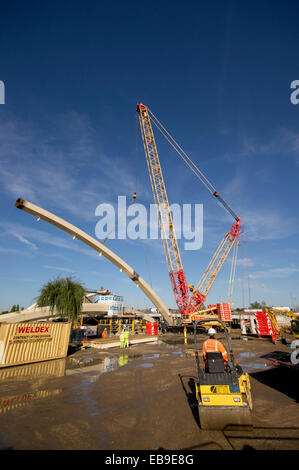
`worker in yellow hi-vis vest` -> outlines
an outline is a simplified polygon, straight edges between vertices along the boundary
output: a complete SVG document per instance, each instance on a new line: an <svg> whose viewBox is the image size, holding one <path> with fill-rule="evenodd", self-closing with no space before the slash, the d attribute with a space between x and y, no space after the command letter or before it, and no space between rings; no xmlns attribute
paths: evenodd
<svg viewBox="0 0 299 470"><path fill-rule="evenodd" d="M124 336L125 340L124 345L124 347L129 347L129 330L126 328L125 327Z"/></svg>
<svg viewBox="0 0 299 470"><path fill-rule="evenodd" d="M120 334L120 347L122 348L126 347L124 346L125 342L125 333L123 329L122 330Z"/></svg>
<svg viewBox="0 0 299 470"><path fill-rule="evenodd" d="M184 344L187 344L187 329L188 328L184 327Z"/></svg>

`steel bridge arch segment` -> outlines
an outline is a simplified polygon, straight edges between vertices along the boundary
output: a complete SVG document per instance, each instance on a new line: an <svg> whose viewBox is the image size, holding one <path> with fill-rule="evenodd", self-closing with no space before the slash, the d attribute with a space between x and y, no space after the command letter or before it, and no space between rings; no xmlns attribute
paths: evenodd
<svg viewBox="0 0 299 470"><path fill-rule="evenodd" d="M70 234L90 247L102 255L111 262L129 277L143 292L156 307L160 312L166 322L171 325L173 322L168 309L164 303L142 277L130 266L110 249L77 227L52 213L19 197L14 206L22 210L43 220Z"/></svg>

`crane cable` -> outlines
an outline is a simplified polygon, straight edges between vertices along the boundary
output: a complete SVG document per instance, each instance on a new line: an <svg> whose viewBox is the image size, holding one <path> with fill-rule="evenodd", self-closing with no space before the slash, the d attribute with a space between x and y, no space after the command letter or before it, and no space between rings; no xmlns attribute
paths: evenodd
<svg viewBox="0 0 299 470"><path fill-rule="evenodd" d="M185 162L189 167L201 181L208 190L213 194L217 191L212 184L197 166L173 138L158 119L148 108L149 113L152 120L155 125L162 134L179 155Z"/></svg>
<svg viewBox="0 0 299 470"><path fill-rule="evenodd" d="M244 264L242 261L241 265L242 277L240 281L242 285L242 306L244 310L245 308L245 290L244 286L245 282L245 276L244 272L245 268L244 269ZM245 256L244 257L245 259Z"/></svg>
<svg viewBox="0 0 299 470"><path fill-rule="evenodd" d="M240 220L238 216L235 213L223 199L216 190L210 181L206 177L203 173L172 137L162 124L152 112L147 108L152 121L161 133L187 165L200 180L206 188L211 194L217 198L218 205L222 205L227 212L229 212L236 221Z"/></svg>
<svg viewBox="0 0 299 470"><path fill-rule="evenodd" d="M135 194L136 195L138 188L137 189L138 183L138 164L139 160L138 145L138 134L139 136L138 127L138 116L136 112L136 127L135 146L135 178L136 176L135 183L135 193L133 193L133 195Z"/></svg>
<svg viewBox="0 0 299 470"><path fill-rule="evenodd" d="M249 272L249 265L248 261L249 261L247 248L247 244L245 244L245 265L247 278L248 286L248 305L250 309L251 301L251 293L250 288L251 290L250 280L250 276L248 270Z"/></svg>
<svg viewBox="0 0 299 470"><path fill-rule="evenodd" d="M233 254L230 272L230 277L229 281L228 294L227 302L230 303L232 299L234 287L235 273L236 271L237 255L239 243L238 239L235 239L233 250Z"/></svg>
<svg viewBox="0 0 299 470"><path fill-rule="evenodd" d="M165 128L162 124L149 108L147 108L152 121L160 132L192 171L208 190L214 196L218 197L224 208L237 220L239 219L236 215L226 203L219 195L216 190L212 184L203 173L185 152ZM228 294L228 303L231 301L233 293L237 259L237 255L239 243L239 239L234 243L232 263L231 266L229 283ZM248 279L249 282L249 276Z"/></svg>

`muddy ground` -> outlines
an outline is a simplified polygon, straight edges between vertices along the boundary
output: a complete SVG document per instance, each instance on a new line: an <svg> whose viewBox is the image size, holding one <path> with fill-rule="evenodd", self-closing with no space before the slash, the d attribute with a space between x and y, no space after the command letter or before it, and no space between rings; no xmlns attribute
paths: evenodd
<svg viewBox="0 0 299 470"><path fill-rule="evenodd" d="M254 338L244 341L237 330L232 332L232 345L237 362L250 374L253 402L253 431L201 431L194 391L194 380L196 376L196 365L192 352L194 345L190 336L187 345L183 344L183 336L169 333L160 336L158 343L134 345L125 350L117 348L102 350L91 348L78 350L63 360L51 361L46 368L40 364L0 370L1 383L0 400L0 448L19 450L137 450L145 449L186 450L299 450L299 411L298 372L282 366L271 367L264 356L278 352L289 353L289 347L279 342L272 344L269 339L261 340ZM199 345L205 340L207 336L199 335Z"/></svg>

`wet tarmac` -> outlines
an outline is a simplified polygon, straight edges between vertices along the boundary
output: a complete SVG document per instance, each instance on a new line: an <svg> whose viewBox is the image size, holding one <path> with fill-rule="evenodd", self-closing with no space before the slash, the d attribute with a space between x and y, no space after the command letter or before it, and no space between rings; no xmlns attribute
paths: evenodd
<svg viewBox="0 0 299 470"><path fill-rule="evenodd" d="M278 351L284 354L289 351L288 346L278 343L274 345L268 340L258 340L244 341L237 336L232 341L235 359L245 372L250 374L253 402L253 420L254 426L252 431L201 431L194 388L196 377L195 358L189 353L195 350L192 337L188 337L188 345L184 344L182 335L166 334L156 343L134 345L124 350L117 348L102 350L91 348L79 350L64 359L15 367L0 369L1 384L0 393L0 449L55 450L80 450L103 449L107 450L156 449L180 450L197 449L263 449L299 449L299 419L298 372L287 368L276 367L262 356L276 355ZM199 346L207 338L203 335L199 335Z"/></svg>

